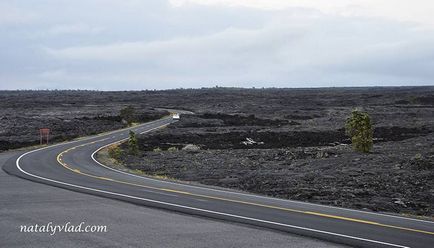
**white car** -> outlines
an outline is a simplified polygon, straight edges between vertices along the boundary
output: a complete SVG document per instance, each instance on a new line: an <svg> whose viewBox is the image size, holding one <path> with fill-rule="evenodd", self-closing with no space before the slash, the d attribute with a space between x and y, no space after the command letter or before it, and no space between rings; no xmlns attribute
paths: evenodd
<svg viewBox="0 0 434 248"><path fill-rule="evenodd" d="M178 113L174 113L172 116L173 119L179 120L180 119L180 115Z"/></svg>

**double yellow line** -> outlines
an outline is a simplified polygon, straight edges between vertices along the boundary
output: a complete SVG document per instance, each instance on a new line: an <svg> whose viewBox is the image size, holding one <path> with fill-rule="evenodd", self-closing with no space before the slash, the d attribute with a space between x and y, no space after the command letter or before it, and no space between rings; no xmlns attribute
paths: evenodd
<svg viewBox="0 0 434 248"><path fill-rule="evenodd" d="M300 210L276 206L244 201L225 198L200 194L193 193L185 191L181 191L167 188L156 187L133 183L110 178L98 176L82 172L78 169L72 168L62 160L63 155L74 149L99 142L107 139L108 138L83 144L72 147L58 154L57 159L58 163L62 165L65 168L75 173L96 179L110 181L122 184L135 186L154 190L193 196L206 199L218 200L223 201L236 203L279 210L290 212L322 217L366 224L389 228L426 234L430 235L434 235L434 232L403 227L385 224L366 220L326 214L317 212L307 211Z"/></svg>

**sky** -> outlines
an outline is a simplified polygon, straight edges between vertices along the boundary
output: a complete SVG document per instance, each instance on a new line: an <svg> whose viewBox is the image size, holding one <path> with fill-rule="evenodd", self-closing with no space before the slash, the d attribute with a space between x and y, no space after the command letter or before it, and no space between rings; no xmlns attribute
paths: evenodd
<svg viewBox="0 0 434 248"><path fill-rule="evenodd" d="M211 87L218 85L226 87L308 87L434 85L434 1L428 0L189 0L0 0L0 89L62 89L129 90Z"/></svg>

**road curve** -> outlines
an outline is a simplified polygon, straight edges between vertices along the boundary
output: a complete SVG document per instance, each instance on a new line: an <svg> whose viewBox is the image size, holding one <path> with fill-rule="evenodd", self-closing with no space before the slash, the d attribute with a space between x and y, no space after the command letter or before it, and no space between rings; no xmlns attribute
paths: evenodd
<svg viewBox="0 0 434 248"><path fill-rule="evenodd" d="M359 247L434 247L434 222L402 217L286 200L267 197L234 191L170 182L134 175L107 167L94 159L95 152L105 146L127 139L129 130L139 133L144 133L166 126L175 121L169 117L129 128L102 134L70 142L45 147L21 154L16 161L5 164L3 168L6 172L26 179L80 192L116 199L140 205L166 209L196 215L249 224L308 236Z"/></svg>

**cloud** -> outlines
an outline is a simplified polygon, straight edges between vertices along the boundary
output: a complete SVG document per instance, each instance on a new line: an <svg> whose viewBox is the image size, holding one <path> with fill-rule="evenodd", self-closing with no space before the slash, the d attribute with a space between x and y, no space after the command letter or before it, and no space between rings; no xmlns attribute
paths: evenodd
<svg viewBox="0 0 434 248"><path fill-rule="evenodd" d="M327 15L319 17L280 16L261 28L251 29L242 29L230 28L214 34L191 37L179 37L167 40L155 41L126 42L88 46L77 46L58 49L47 49L48 53L56 59L69 61L99 63L137 82L150 83L157 81L168 83L171 79L200 86L200 82L218 81L247 86L253 82L260 82L269 86L291 86L291 83L307 81L320 85L333 82L338 83L353 82L357 83L386 81L392 84L394 79L406 81L412 79L427 83L434 76L429 67L434 60L434 50L430 44L434 41L434 36L418 30L411 25L404 26L393 22L356 18L339 18ZM408 64L409 59L412 63Z"/></svg>
<svg viewBox="0 0 434 248"><path fill-rule="evenodd" d="M62 59L85 60L99 60L116 62L119 61L147 61L151 59L168 60L175 57L184 56L185 58L198 59L206 57L213 57L217 58L223 56L218 54L223 52L226 56L234 57L235 53L241 53L245 50L251 53L255 52L254 47L259 46L265 41L264 33L270 31L266 29L246 30L240 29L229 28L221 32L203 36L187 37L179 37L172 39L160 41L125 42L90 46L81 46L58 49L47 49L47 52L54 57ZM275 34L273 38L279 39Z"/></svg>
<svg viewBox="0 0 434 248"><path fill-rule="evenodd" d="M48 29L47 34L54 35L83 34L97 34L101 33L104 29L105 28L91 26L87 24L81 23L77 23L75 24L71 24L55 25Z"/></svg>
<svg viewBox="0 0 434 248"><path fill-rule="evenodd" d="M28 23L38 18L38 15L32 11L27 10L20 8L17 7L11 4L5 3L0 2L0 26L3 25L12 25Z"/></svg>
<svg viewBox="0 0 434 248"><path fill-rule="evenodd" d="M0 59L7 62L0 66L0 88L29 87L108 89L125 89L196 87L219 85L223 86L264 87L347 86L374 85L433 84L434 74L431 69L434 64L434 30L423 24L398 18L400 10L393 10L395 18L388 18L385 10L378 16L373 9L381 9L386 0L379 0L378 6L367 0L365 4L357 0L348 5L348 1L277 1L199 1L127 1L113 0L63 1L57 6L53 0L44 0L40 7L22 4L44 18L18 28L11 28L0 34L1 41ZM68 10L58 13L59 5ZM397 6L406 1L397 0Z"/></svg>
<svg viewBox="0 0 434 248"><path fill-rule="evenodd" d="M45 71L41 73L38 75L39 77L44 79L48 79L52 80L53 79L62 79L66 76L68 75L66 71L67 70L61 69L56 69L58 70L53 70Z"/></svg>
<svg viewBox="0 0 434 248"><path fill-rule="evenodd" d="M350 0L296 0L240 0L236 1L228 0L169 0L173 7L180 7L193 4L200 5L219 6L238 7L240 6L265 10L280 10L290 8L300 8L315 9L329 15L365 17L374 17L387 18L391 20L416 22L434 28L434 17L432 14L434 10L434 2L430 0Z"/></svg>

